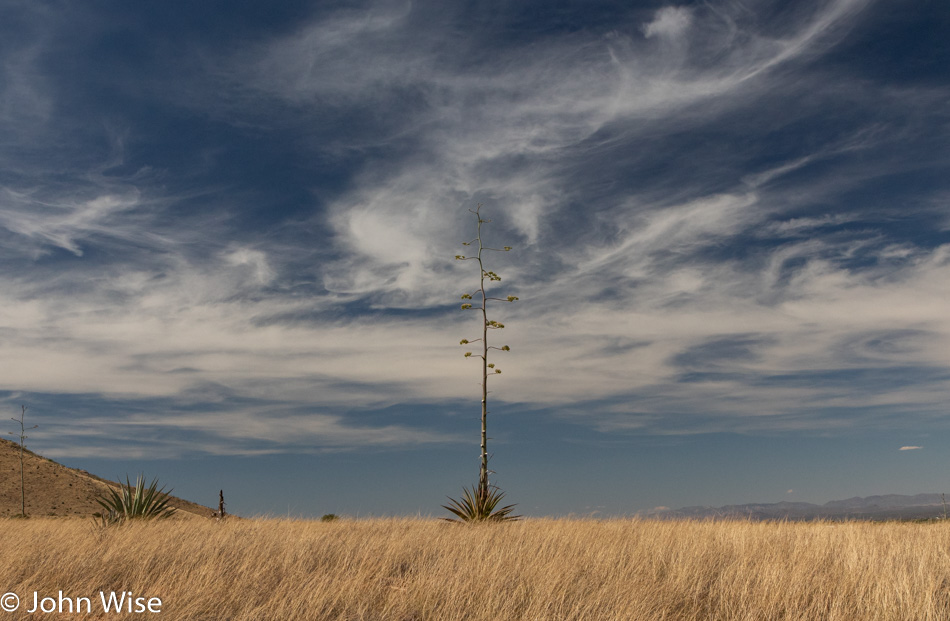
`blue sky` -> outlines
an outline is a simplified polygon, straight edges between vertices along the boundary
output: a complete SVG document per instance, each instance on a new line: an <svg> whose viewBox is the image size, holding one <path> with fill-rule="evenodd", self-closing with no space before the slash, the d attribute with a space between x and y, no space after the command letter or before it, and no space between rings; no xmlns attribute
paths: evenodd
<svg viewBox="0 0 950 621"><path fill-rule="evenodd" d="M488 243L515 247L487 265L504 278L493 291L521 301L494 307L512 351L494 359L505 373L492 379L489 422L494 480L528 515L622 515L661 506L790 500L822 501L856 495L950 490L950 154L950 5L940 0L632 2L87 2L0 0L0 406L12 416L28 404L34 451L104 476L155 475L189 499L212 504L223 487L232 511L247 514L442 514L439 504L478 478L479 367L457 343L478 334L478 317L459 310L460 296L478 280L472 263L453 260L473 234L472 208L482 203Z"/></svg>

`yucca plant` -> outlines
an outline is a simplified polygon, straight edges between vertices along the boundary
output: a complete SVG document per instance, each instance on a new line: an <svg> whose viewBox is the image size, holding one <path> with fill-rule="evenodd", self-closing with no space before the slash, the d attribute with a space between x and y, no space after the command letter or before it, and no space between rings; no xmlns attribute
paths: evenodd
<svg viewBox="0 0 950 621"><path fill-rule="evenodd" d="M144 475L139 475L134 487L126 476L126 483L117 490L110 488L107 494L96 499L97 503L104 508L104 512L94 514L101 525L105 526L123 523L130 520L167 519L175 513L175 509L169 505L170 497L163 487L159 490L157 478L146 488Z"/></svg>
<svg viewBox="0 0 950 621"><path fill-rule="evenodd" d="M458 518L441 518L446 521L458 523L515 521L521 519L519 515L510 515L514 508L514 504L501 507L499 505L506 494L495 486L491 486L486 489L474 485L471 489L463 488L463 497L459 500L449 498L450 504L441 506L454 514Z"/></svg>

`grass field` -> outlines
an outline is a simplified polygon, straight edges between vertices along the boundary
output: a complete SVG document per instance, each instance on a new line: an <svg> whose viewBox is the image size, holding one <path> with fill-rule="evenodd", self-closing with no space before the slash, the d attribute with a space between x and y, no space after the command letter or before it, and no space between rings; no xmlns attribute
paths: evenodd
<svg viewBox="0 0 950 621"><path fill-rule="evenodd" d="M18 594L23 605L18 613L0 613L0 618L84 619L145 618L193 620L508 620L695 620L849 620L900 619L919 621L950 619L950 523L793 523L530 520L512 524L459 526L433 520L409 519L320 522L275 520L175 521L96 530L88 520L70 519L1 520L0 590ZM135 597L160 597L160 614L103 614L99 600L100 591L132 592ZM90 597L92 614L22 614L32 605L34 592L57 599L60 590L66 598Z"/></svg>

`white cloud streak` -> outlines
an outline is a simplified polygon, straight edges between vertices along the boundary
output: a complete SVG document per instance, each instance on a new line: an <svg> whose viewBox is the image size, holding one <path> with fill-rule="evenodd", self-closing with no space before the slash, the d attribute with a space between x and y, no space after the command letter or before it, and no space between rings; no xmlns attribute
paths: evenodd
<svg viewBox="0 0 950 621"><path fill-rule="evenodd" d="M643 27L644 36L648 39L655 36L661 36L673 38L684 35L692 20L692 16L690 10L684 7L664 7L656 12L654 19Z"/></svg>

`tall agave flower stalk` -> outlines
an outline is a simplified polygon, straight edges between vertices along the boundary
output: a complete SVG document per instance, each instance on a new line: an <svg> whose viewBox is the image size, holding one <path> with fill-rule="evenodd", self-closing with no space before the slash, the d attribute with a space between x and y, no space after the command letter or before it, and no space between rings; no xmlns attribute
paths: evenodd
<svg viewBox="0 0 950 621"><path fill-rule="evenodd" d="M481 429L479 482L472 492L464 490L465 497L460 502L450 498L451 506L442 506L455 514L465 521L475 521L493 518L498 501L504 494L489 484L487 419L488 411L488 377L502 373L493 362L489 362L489 350L510 351L510 347L506 345L499 347L489 345L489 331L504 329L504 324L488 318L488 300L511 303L518 300L517 296L497 297L488 297L486 290L486 282L501 282L501 277L493 271L486 269L482 255L487 251L508 252L512 247L494 248L484 247L482 239L482 225L491 222L480 215L481 204L476 209L468 211L475 214L477 223L475 239L462 243L466 246L476 245L477 251L475 256L455 255L456 260L472 260L477 262L480 274L479 287L470 293L461 294L462 300L474 300L475 295L480 297L480 306L475 306L470 302L466 302L461 305L461 310L475 310L480 311L481 338L460 340L460 345L481 342L481 371L482 378L481 389ZM515 519L516 516L508 516L513 505L504 512L504 519ZM465 358L474 356L472 351L464 353Z"/></svg>

